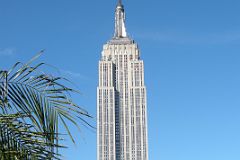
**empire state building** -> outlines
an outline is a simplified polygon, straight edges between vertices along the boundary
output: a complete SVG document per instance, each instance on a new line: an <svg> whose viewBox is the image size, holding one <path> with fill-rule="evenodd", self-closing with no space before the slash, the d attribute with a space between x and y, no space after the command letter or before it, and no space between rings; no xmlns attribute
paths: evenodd
<svg viewBox="0 0 240 160"><path fill-rule="evenodd" d="M115 32L113 38L108 41L103 47L103 49L99 63L99 82L97 90L97 160L148 160L148 150L147 127L147 117L146 94L146 88L144 82L144 64L140 57L140 52L138 46L128 35L126 31L124 6L122 4L121 0L119 0L115 12Z"/></svg>

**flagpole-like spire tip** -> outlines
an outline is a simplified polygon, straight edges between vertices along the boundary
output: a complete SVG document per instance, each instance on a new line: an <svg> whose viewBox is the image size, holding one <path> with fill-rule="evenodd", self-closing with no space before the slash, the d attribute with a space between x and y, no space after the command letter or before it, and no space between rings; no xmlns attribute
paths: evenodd
<svg viewBox="0 0 240 160"><path fill-rule="evenodd" d="M122 6L122 0L118 0L118 6Z"/></svg>

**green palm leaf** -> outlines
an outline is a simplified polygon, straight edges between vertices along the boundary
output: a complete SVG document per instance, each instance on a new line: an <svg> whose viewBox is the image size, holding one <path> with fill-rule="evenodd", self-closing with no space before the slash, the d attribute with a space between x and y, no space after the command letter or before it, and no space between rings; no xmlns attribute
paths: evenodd
<svg viewBox="0 0 240 160"><path fill-rule="evenodd" d="M21 159L60 159L60 155L53 152L48 148L55 147L64 147L62 146L51 143L47 143L45 140L45 135L40 132L34 131L34 126L23 121L23 119L27 118L27 116L23 114L17 113L18 114L14 114L4 115L0 114L0 160Z"/></svg>
<svg viewBox="0 0 240 160"><path fill-rule="evenodd" d="M45 139L35 139L29 135L25 134L31 138L26 139L21 135L13 142L19 142L19 139L24 140L24 144L32 143L36 142L36 148L40 147L37 144L41 142L45 144L46 148L39 148L39 150L33 151L37 155L40 153L36 151L41 150L49 156L56 159L54 152L58 148L59 132L58 130L59 126L59 122L64 126L73 143L75 143L74 139L67 124L71 123L79 128L81 123L93 127L84 119L91 117L88 112L76 104L71 99L71 94L79 92L65 85L66 79L60 77L56 77L41 72L40 67L44 66L44 63L40 63L36 65L31 66L34 60L35 60L43 53L41 52L25 64L18 62L8 71L0 71L0 113L4 118L4 115L10 115L12 114L16 116L16 113L23 113L25 116L24 120L29 123L20 122L23 126L14 125L13 128L9 128L9 123L2 120L0 125L4 125L7 130L2 130L3 135L7 132L12 132L13 136L20 135L19 132L13 131L14 127L24 129L34 135L31 136L37 136L37 133ZM20 121L21 117L14 117L10 122ZM14 151L9 150L8 153L14 155L18 153L18 150ZM31 128L27 128L27 124L31 124ZM4 137L0 140L5 140ZM46 155L44 154L40 156Z"/></svg>

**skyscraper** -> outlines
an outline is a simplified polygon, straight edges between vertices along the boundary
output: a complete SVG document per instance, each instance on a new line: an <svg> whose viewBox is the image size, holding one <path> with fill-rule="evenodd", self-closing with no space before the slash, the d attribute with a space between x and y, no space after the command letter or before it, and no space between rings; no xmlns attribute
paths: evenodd
<svg viewBox="0 0 240 160"><path fill-rule="evenodd" d="M140 58L140 52L137 45L127 34L125 24L125 15L123 3L119 0L115 12L115 32L113 38L106 43L103 47L101 58L99 62L99 82L97 90L97 160L148 160L147 120L146 93L146 88L144 82L144 66L143 62Z"/></svg>

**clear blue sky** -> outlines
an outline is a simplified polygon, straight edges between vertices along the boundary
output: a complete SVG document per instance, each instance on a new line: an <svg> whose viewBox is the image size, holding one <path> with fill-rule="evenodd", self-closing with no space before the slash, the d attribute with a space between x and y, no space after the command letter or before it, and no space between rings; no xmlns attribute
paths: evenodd
<svg viewBox="0 0 240 160"><path fill-rule="evenodd" d="M145 1L133 0L129 1L123 0L127 17L127 30L129 34L139 44L145 65L146 83L148 91L149 153L150 160L240 160L240 17L240 0L157 0ZM8 68L17 61L26 61L41 49L46 49L45 53L40 60L58 67L62 73L76 83L83 94L75 99L78 103L86 108L92 115L96 116L96 89L98 77L98 62L103 44L113 36L115 0L98 1L60 0L0 0L0 69ZM96 160L96 133L83 127L81 134L74 128L77 145L71 145L68 149L63 151L66 160Z"/></svg>

